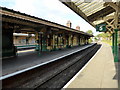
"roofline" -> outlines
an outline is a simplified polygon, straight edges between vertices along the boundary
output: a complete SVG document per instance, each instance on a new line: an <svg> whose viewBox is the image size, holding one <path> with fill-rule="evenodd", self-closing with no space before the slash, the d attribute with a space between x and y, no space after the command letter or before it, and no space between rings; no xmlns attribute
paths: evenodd
<svg viewBox="0 0 120 90"><path fill-rule="evenodd" d="M90 37L94 35L91 35L82 31L79 31L75 29L71 28L68 27L57 23L53 22L40 18L33 16L23 13L22 13L18 11L12 10L14 9L9 9L5 7L1 7L0 5L0 9L3 10L9 11L13 13L15 13L26 16L36 19L44 21L50 23L60 26L64 27L65 28L73 30L72 32L84 34L83 35L91 36Z"/></svg>
<svg viewBox="0 0 120 90"><path fill-rule="evenodd" d="M87 22L94 27L95 27L95 25L89 21L86 15L77 7L75 5L73 2L64 2L61 0L60 1L60 2L67 6L69 8L81 17ZM72 4L74 7L69 6Z"/></svg>

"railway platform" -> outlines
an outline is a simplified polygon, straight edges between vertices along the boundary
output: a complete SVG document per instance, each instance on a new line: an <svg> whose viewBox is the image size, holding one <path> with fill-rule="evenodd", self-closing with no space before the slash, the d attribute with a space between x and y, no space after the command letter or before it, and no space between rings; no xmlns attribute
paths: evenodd
<svg viewBox="0 0 120 90"><path fill-rule="evenodd" d="M66 84L63 88L102 88L99 90L106 88L115 88L110 90L117 90L118 86L118 63L114 63L114 60L111 47L107 44L103 43L101 47L97 52L85 66Z"/></svg>
<svg viewBox="0 0 120 90"><path fill-rule="evenodd" d="M95 43L92 44L80 46L76 46L71 48L68 48L60 50L49 52L41 52L40 56L39 56L37 51L29 50L29 52L22 51L18 52L18 57L14 58L8 59L3 60L2 65L3 65L2 68L3 72L2 73L3 77L6 77L4 78L11 76L21 73L25 71L30 70L43 65L57 60L69 55L70 55L76 52L80 51L89 47L93 46Z"/></svg>

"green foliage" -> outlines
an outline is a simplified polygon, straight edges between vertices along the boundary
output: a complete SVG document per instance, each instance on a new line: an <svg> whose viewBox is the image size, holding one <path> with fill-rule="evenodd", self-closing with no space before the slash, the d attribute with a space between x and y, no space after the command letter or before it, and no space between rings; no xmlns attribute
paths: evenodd
<svg viewBox="0 0 120 90"><path fill-rule="evenodd" d="M112 40L111 42L112 35L109 33L101 33L97 35L96 38L97 38L103 42L108 44L111 45L112 45Z"/></svg>
<svg viewBox="0 0 120 90"><path fill-rule="evenodd" d="M93 35L93 31L92 30L88 30L86 33ZM89 41L89 43L93 42L92 38L90 38Z"/></svg>
<svg viewBox="0 0 120 90"><path fill-rule="evenodd" d="M98 40L97 37L94 37L95 40Z"/></svg>
<svg viewBox="0 0 120 90"><path fill-rule="evenodd" d="M106 43L112 46L112 40L102 40L102 42Z"/></svg>
<svg viewBox="0 0 120 90"><path fill-rule="evenodd" d="M85 33L92 34L93 36L93 31L91 30L89 30Z"/></svg>
<svg viewBox="0 0 120 90"><path fill-rule="evenodd" d="M102 38L107 40L111 40L111 34L109 33L101 33L96 36L98 38Z"/></svg>
<svg viewBox="0 0 120 90"><path fill-rule="evenodd" d="M93 41L90 37L89 42L89 43L93 42Z"/></svg>

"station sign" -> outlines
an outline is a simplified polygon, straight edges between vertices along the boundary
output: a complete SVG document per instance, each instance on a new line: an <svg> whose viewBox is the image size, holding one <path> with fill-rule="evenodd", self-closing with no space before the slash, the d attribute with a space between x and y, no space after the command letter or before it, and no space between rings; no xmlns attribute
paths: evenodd
<svg viewBox="0 0 120 90"><path fill-rule="evenodd" d="M99 24L97 25L96 26L96 31L103 32L107 31L106 30L106 24Z"/></svg>

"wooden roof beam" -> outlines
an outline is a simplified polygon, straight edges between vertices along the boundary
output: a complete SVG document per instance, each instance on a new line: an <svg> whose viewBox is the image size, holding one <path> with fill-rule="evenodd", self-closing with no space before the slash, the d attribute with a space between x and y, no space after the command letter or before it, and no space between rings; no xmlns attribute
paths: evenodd
<svg viewBox="0 0 120 90"><path fill-rule="evenodd" d="M61 2L64 4L72 10L77 14L83 18L85 20L91 25L95 27L95 26L91 21L90 23L87 17L76 5L72 2Z"/></svg>
<svg viewBox="0 0 120 90"><path fill-rule="evenodd" d="M120 12L120 8L119 10L120 7L120 6L119 6L116 4L112 2L107 2L103 5L105 6L109 6L116 10L116 11Z"/></svg>
<svg viewBox="0 0 120 90"><path fill-rule="evenodd" d="M85 10L84 11L88 10L88 9L93 7L97 5L97 3L96 2L92 2L88 4L88 5L84 7L83 6L81 10Z"/></svg>
<svg viewBox="0 0 120 90"><path fill-rule="evenodd" d="M88 15L88 19L92 22L100 18L104 18L105 16L110 14L114 12L115 12L115 10L109 6L105 8L104 8L101 10L89 16Z"/></svg>

